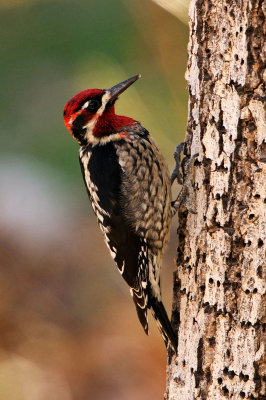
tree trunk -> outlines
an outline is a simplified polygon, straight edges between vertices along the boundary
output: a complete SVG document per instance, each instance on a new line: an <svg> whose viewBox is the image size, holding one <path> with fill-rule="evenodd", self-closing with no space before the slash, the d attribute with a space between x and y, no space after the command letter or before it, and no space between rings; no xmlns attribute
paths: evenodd
<svg viewBox="0 0 266 400"><path fill-rule="evenodd" d="M263 103L263 2L259 0L192 0L190 6L190 36L187 75L190 96L187 134L185 142L185 154L191 157L198 152L198 157L193 161L192 176L187 176L191 189L189 205L179 210L179 246L177 252L177 269L174 288L173 318L178 328L179 341L177 358L173 357L169 362L167 388L165 398L171 400L203 399L207 400L224 399L262 399L265 392L265 377L263 381L263 358L264 354L263 337L263 295L264 291L263 270L265 263L265 236L266 230L265 211L266 194L265 155L265 121Z"/></svg>

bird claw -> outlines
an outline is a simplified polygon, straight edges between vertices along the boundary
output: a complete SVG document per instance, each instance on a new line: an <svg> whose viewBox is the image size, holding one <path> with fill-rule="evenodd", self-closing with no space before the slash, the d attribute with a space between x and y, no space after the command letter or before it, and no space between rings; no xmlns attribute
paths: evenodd
<svg viewBox="0 0 266 400"><path fill-rule="evenodd" d="M176 148L174 153L174 157L176 164L174 169L171 175L171 185L176 180L182 187L176 199L171 203L172 209L172 215L174 216L175 214L180 208L185 203L187 211L193 214L198 214L191 206L191 199L193 198L193 194L191 182L194 180L192 178L194 170L194 160L198 157L198 153L193 155L190 159L186 156L181 162L181 152L183 152L184 147L184 143L180 143Z"/></svg>
<svg viewBox="0 0 266 400"><path fill-rule="evenodd" d="M176 148L176 149L174 153L174 157L176 164L171 174L171 185L176 179L178 183L182 185L183 183L183 177L181 161L181 154L183 151L184 147L184 143L182 141Z"/></svg>

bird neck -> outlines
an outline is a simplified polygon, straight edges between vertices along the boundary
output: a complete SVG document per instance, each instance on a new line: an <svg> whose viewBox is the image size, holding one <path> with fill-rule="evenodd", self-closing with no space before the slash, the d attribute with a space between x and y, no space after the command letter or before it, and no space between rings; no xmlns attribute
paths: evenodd
<svg viewBox="0 0 266 400"><path fill-rule="evenodd" d="M110 106L112 107L108 107L98 119L96 124L93 130L93 135L99 137L105 136L118 131L118 130L122 128L133 124L137 122L137 121L129 117L123 116L122 116L115 114L114 105Z"/></svg>

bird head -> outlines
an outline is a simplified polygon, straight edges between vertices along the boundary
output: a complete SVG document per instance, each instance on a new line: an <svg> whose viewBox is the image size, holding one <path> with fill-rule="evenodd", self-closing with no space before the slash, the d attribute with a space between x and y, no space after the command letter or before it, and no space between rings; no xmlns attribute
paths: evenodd
<svg viewBox="0 0 266 400"><path fill-rule="evenodd" d="M81 92L72 97L66 104L64 108L64 122L67 128L80 145L85 145L89 143L94 143L101 139L103 136L107 136L125 126L128 126L136 122L132 118L116 115L114 107L116 101L119 95L122 93L137 80L142 76L136 75L108 89L88 89Z"/></svg>

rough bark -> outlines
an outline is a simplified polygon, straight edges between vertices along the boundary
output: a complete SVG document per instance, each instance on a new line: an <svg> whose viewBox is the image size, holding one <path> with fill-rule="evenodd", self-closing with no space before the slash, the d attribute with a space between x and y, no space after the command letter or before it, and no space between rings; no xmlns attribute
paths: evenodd
<svg viewBox="0 0 266 400"><path fill-rule="evenodd" d="M265 369L263 372L263 359L265 352L263 338L263 319L265 315L265 307L263 271L265 266L266 207L265 128L263 77L263 27L264 17L262 0L192 0L190 6L190 35L187 77L190 97L187 133L185 143L185 152L189 157L199 153L193 164L193 176L188 177L192 190L190 205L179 210L179 245L177 251L177 271L175 276L173 318L178 328L179 337L178 356L169 360L167 388L165 398L169 400L206 399L262 399L265 392Z"/></svg>

